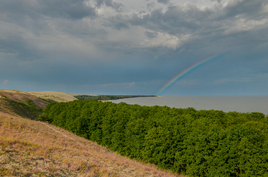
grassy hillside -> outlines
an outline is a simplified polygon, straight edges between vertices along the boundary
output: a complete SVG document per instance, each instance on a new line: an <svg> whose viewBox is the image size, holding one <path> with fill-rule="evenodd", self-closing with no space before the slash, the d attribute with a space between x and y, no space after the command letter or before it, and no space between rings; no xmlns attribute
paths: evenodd
<svg viewBox="0 0 268 177"><path fill-rule="evenodd" d="M40 92L26 92L29 94L33 95L37 97L39 97L45 100L48 100L58 102L66 102L70 101L77 100L77 98L75 98L73 94L64 93L64 92L47 91L44 91Z"/></svg>
<svg viewBox="0 0 268 177"><path fill-rule="evenodd" d="M0 97L0 176L87 176L130 176L177 176L170 172L158 170L155 166L143 164L121 156L95 143L82 138L62 129L46 123L28 119L38 115L40 110L47 104L44 100L38 98L24 93L13 93L0 91Z"/></svg>
<svg viewBox="0 0 268 177"><path fill-rule="evenodd" d="M14 115L20 115L20 116L32 119L37 119L42 113L42 109L49 103L46 101L29 94L21 92L14 92L0 91L0 111L6 113L8 113Z"/></svg>

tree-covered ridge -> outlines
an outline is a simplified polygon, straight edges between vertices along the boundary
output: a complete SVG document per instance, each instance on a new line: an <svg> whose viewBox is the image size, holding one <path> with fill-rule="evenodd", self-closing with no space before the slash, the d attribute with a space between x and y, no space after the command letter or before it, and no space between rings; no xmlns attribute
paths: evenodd
<svg viewBox="0 0 268 177"><path fill-rule="evenodd" d="M128 98L144 97L157 97L154 95L77 95L73 97L77 98L79 100L114 100Z"/></svg>
<svg viewBox="0 0 268 177"><path fill-rule="evenodd" d="M117 104L109 102L88 101L84 100L65 103L53 103L48 105L45 109L41 119L75 133L76 134L97 142L123 155L142 160L146 162L154 163L163 168L170 169L179 173L184 173L191 176L268 176L268 125L267 118L264 114L255 112L251 113L223 112L224 111L206 110L198 111L192 108L180 109L157 106L152 107L135 105L130 105L123 103Z"/></svg>

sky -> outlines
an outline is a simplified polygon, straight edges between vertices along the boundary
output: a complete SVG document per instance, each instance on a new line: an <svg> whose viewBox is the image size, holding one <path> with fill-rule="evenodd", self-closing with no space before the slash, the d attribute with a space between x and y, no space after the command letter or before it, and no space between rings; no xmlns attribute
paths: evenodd
<svg viewBox="0 0 268 177"><path fill-rule="evenodd" d="M76 94L129 94L156 95L161 91L161 95L217 95L242 96L246 95L261 96L268 96L268 1L261 0L134 0L6 0L0 0L0 88L25 91L57 91ZM170 85L163 91L160 90L181 72L197 63L213 56L217 57L191 70Z"/></svg>

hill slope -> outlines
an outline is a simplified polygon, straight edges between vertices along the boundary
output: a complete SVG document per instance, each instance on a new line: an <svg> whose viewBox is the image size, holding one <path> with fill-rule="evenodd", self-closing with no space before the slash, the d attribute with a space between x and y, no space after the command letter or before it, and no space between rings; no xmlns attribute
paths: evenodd
<svg viewBox="0 0 268 177"><path fill-rule="evenodd" d="M12 115L18 115L32 119L36 119L42 112L42 110L48 103L45 101L32 95L23 92L17 91L6 91L0 90L0 110L1 112L8 113Z"/></svg>
<svg viewBox="0 0 268 177"><path fill-rule="evenodd" d="M22 114L23 109L14 110L7 100L11 100L19 104L20 106L15 105L15 109L19 109L22 104L26 104L25 101L30 100L39 108L43 108L46 104L46 102L34 96L23 93L14 93L1 91L0 106L0 176L87 176L171 176L176 176L169 172L161 171L151 165L145 165L121 156L95 143L75 135L67 131L46 123L23 118L17 114ZM23 117L27 117L32 114L31 110Z"/></svg>
<svg viewBox="0 0 268 177"><path fill-rule="evenodd" d="M74 95L62 92L48 91L43 91L41 92L26 92L29 94L45 99L53 100L57 102L66 102L76 100L78 99L74 97Z"/></svg>

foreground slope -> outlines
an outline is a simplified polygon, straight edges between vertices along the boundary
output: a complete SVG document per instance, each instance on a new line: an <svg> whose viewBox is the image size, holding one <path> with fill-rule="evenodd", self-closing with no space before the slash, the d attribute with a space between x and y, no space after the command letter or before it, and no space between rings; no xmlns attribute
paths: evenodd
<svg viewBox="0 0 268 177"><path fill-rule="evenodd" d="M149 165L144 165L116 154L105 148L83 138L77 136L57 127L41 122L1 113L0 116L0 175L6 176L13 175L17 176L22 175L38 176L43 175L50 176L54 175L59 176L129 176L173 176L173 175L157 170L156 168Z"/></svg>
<svg viewBox="0 0 268 177"><path fill-rule="evenodd" d="M27 119L17 115L16 111L12 111L11 107L4 101L11 98L22 104L31 97L23 94L25 93L13 93L9 95L5 92L1 92L0 105L1 109L0 114L0 176L86 176L176 176L168 172L157 170L157 168L151 165L145 165L121 156L95 143L75 135L65 130L43 122ZM33 96L32 101L38 106L43 107L46 103Z"/></svg>

